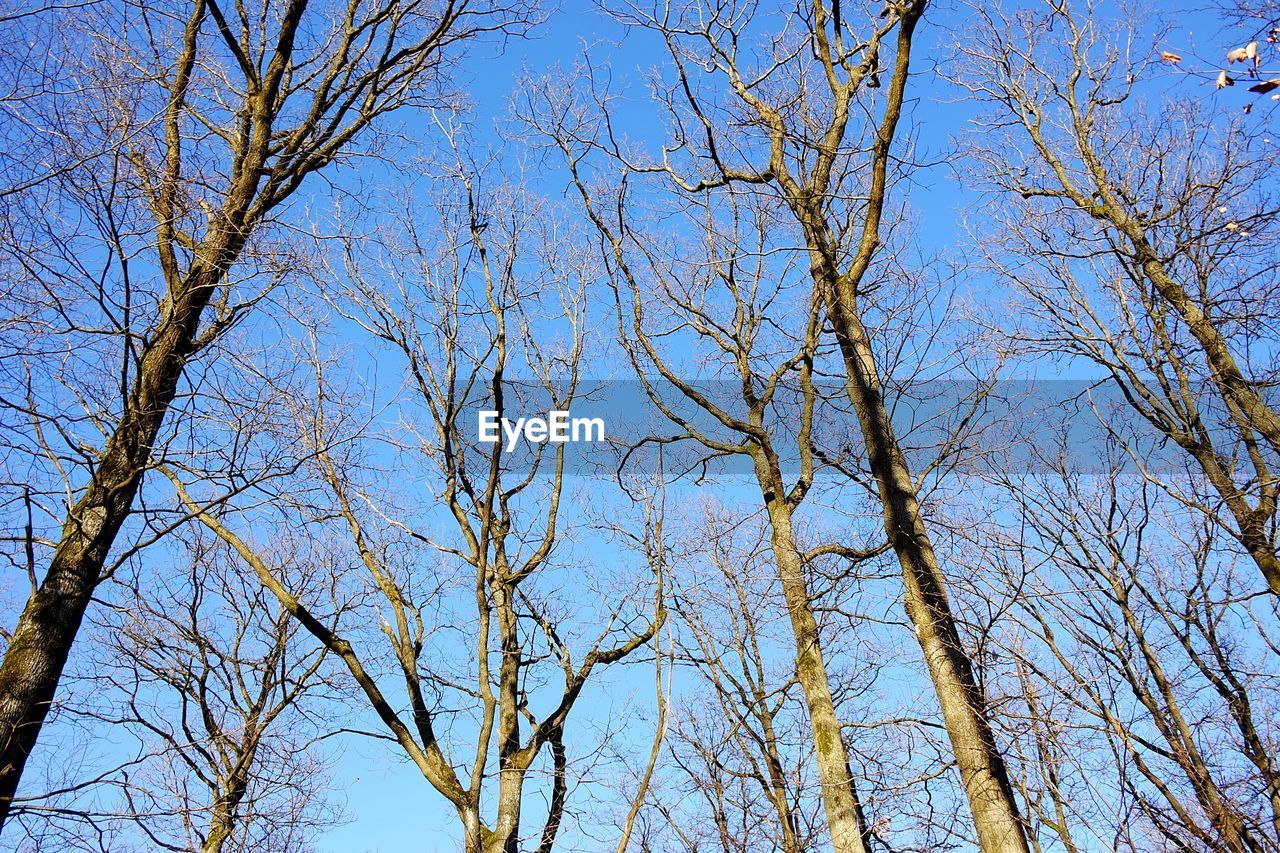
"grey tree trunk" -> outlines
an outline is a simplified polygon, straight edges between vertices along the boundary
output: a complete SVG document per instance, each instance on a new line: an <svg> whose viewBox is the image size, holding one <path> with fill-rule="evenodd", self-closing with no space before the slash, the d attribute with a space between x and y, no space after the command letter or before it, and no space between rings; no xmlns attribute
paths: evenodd
<svg viewBox="0 0 1280 853"><path fill-rule="evenodd" d="M868 831L853 781L850 765L829 682L810 594L803 573L803 563L795 541L790 508L785 499L780 477L770 477L768 472L761 472L760 476L770 520L772 548L795 641L797 679L803 691L809 715L827 823L835 853L869 853ZM757 459L757 467L767 467L763 460Z"/></svg>
<svg viewBox="0 0 1280 853"><path fill-rule="evenodd" d="M905 589L904 608L915 630L936 693L964 787L972 811L981 849L986 853L1027 853L1028 849L1010 780L985 713L985 702L962 644L948 601L946 583L921 514L912 475L893 431L884 402L871 344L857 312L854 296L844 282L834 282L829 291L828 306L846 367L848 396L855 408L883 506L885 531L902 568Z"/></svg>
<svg viewBox="0 0 1280 853"><path fill-rule="evenodd" d="M63 527L62 536L45 577L24 608L0 668L0 828L6 820L24 768L49 711L66 661L116 535L130 512L153 446L192 348L200 316L223 270L204 269L188 279L184 297L171 300L172 310L144 352L135 382L121 419L82 498L73 506Z"/></svg>

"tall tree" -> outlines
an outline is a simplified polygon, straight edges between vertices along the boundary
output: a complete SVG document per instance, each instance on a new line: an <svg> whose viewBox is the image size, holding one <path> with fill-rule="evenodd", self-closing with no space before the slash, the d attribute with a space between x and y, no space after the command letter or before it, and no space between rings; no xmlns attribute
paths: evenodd
<svg viewBox="0 0 1280 853"><path fill-rule="evenodd" d="M1114 848L1262 851L1280 844L1280 793L1273 714L1277 698L1275 608L1271 595L1248 595L1251 564L1211 519L1166 494L1132 463L1118 441L1110 441L1084 467L1069 458L1052 461L1041 472L993 471L989 478L999 487L983 501L982 516L993 510L1018 520L1017 526L978 521L972 528L973 558L981 564L977 584L998 617L985 633L989 641L983 667L1008 712L1001 721L1019 755L1020 779L1042 843L1084 850L1103 838Z"/></svg>
<svg viewBox="0 0 1280 853"><path fill-rule="evenodd" d="M510 417L531 409L567 411L582 398L579 384L588 333L583 293L596 265L524 189L488 189L462 153L430 187L430 204L403 204L402 220L384 222L372 247L353 237L342 242L325 288L332 307L404 366L405 382L387 438L355 440L367 401L342 393L328 358L315 357L316 388L296 402L297 421L278 440L298 446L310 483L273 502L287 516L324 520L345 542L378 616L328 623L286 566L270 559L234 502L235 480L218 484L223 495L210 494L210 483L179 487L195 517L251 564L263 586L346 669L383 732L455 814L463 848L470 853L513 853L533 834L549 852L563 826L572 783L565 743L580 696L610 666L642 653L666 621L660 513L652 514L635 540L645 569L635 584L618 583L600 602L596 623L583 578L618 578L568 548L563 515L569 505L566 443L545 441L509 452L505 439L487 444L477 430L479 411ZM435 490L434 501L397 489L410 469ZM546 815L530 805L530 791L540 778L550 778ZM575 593L571 604L556 594L564 576ZM395 467L377 470L386 457Z"/></svg>
<svg viewBox="0 0 1280 853"><path fill-rule="evenodd" d="M117 578L129 589L102 626L110 632L111 663L95 677L109 703L113 692L121 691L125 698L107 720L137 733L141 741L158 753L120 783L131 815L152 842L170 847L189 846L208 853L245 848L296 849L306 846L329 815L322 797L325 777L321 756L308 749L308 740L326 735L319 710L333 688L327 649L318 649L232 550L198 529L182 543L191 564L185 577L158 579L156 596L132 579ZM325 554L307 554L309 543L287 542L277 537L278 562L292 562L298 587L332 587L335 568ZM331 624L343 610L343 602L327 618Z"/></svg>
<svg viewBox="0 0 1280 853"><path fill-rule="evenodd" d="M813 749L797 694L799 678L785 653L788 640L787 611L775 572L770 570L769 529L758 517L741 518L719 504L707 504L687 535L693 550L672 573L672 611L684 639L677 652L709 690L703 707L686 700L684 712L673 726L671 753L681 775L659 794L658 804L670 830L686 849L697 849L698 842L722 831L732 834L731 845L798 853L820 843L816 831L820 818L810 765Z"/></svg>
<svg viewBox="0 0 1280 853"><path fill-rule="evenodd" d="M974 145L975 163L986 185L1000 194L992 228L981 229L991 266L1018 292L1026 321L1015 332L1027 353L1090 363L1103 371L1127 408L1184 454L1193 473L1181 483L1159 464L1147 466L1152 478L1218 523L1245 548L1271 593L1280 595L1277 517L1280 495L1280 415L1272 391L1278 373L1272 346L1280 310L1270 279L1278 263L1273 243L1260 235L1277 221L1270 178L1276 166L1275 148L1197 99L1180 98L1150 110L1143 99L1160 66L1157 47L1137 51L1142 23L1130 20L1111 25L1092 4L1048 3L1011 16L986 8L975 40L966 44L960 82L991 109L984 123L992 132ZM1106 413L1117 434L1128 433L1122 418Z"/></svg>
<svg viewBox="0 0 1280 853"><path fill-rule="evenodd" d="M773 228L780 206L775 198L730 187L693 198L685 213L702 233L692 247L647 229L625 178L604 198L589 177L582 130L567 113L550 106L547 113L562 120L545 128L568 160L572 179L590 219L602 237L616 295L619 331L637 376L652 404L678 431L661 442L689 442L712 458L735 459L748 465L769 523L771 553L791 624L797 680L806 702L828 828L836 851L867 851L871 842L864 806L854 776L829 674L816 599L808 577L810 561L821 552L859 561L879 555L885 547L856 548L833 542L805 548L796 529L818 467L813 432L821 396L815 380L815 362L820 360L821 304L811 291L792 277L792 261L771 264ZM686 350L725 379L711 385L692 379L680 354ZM546 91L548 104L558 96Z"/></svg>
<svg viewBox="0 0 1280 853"><path fill-rule="evenodd" d="M82 87L24 107L42 110L47 121L31 125L84 156L30 187L29 209L45 212L30 222L11 217L3 249L7 265L21 281L13 324L26 339L5 354L11 383L4 407L28 426L23 444L63 480L65 503L48 511L60 520L46 569L25 605L0 666L0 827L52 702L68 655L118 534L129 515L188 364L244 316L263 295L231 281L228 274L307 177L340 160L378 119L437 90L452 47L489 30L515 31L530 15L524 6L461 2L353 2L336 9L313 8L304 0L265 1L224 10L216 0L198 0L193 5L102 5L69 11L63 24L84 33ZM81 346L114 361L114 381L100 394L77 395L75 372L63 373L55 358L75 359ZM69 406L82 405L86 435L72 433L73 411L46 409L37 402L46 392L23 359L41 350L52 363L50 382L70 384ZM21 36L25 18L7 22Z"/></svg>
<svg viewBox="0 0 1280 853"><path fill-rule="evenodd" d="M925 2L889 3L880 15L853 16L821 3L802 3L775 17L758 14L755 5L706 5L695 3L663 6L655 14L633 9L618 13L622 21L657 34L666 44L676 70L659 92L675 133L658 158L646 158L623 146L614 127L580 126L579 145L611 154L628 174L664 177L671 192L713 209L735 196L727 188L779 198L808 263L813 294L834 331L847 380L845 391L853 406L882 509L885 534L903 572L903 602L934 685L982 850L1023 852L1027 849L1015 796L988 718L988 711L948 597L947 583L919 502L920 481L912 472L889 416L891 400L882 375L885 355L878 351L863 314L878 288L892 286L881 263L886 242L883 221L898 154L894 149L910 74L911 50ZM613 228L611 252L633 239L626 226ZM776 502L784 502L782 492L770 490Z"/></svg>

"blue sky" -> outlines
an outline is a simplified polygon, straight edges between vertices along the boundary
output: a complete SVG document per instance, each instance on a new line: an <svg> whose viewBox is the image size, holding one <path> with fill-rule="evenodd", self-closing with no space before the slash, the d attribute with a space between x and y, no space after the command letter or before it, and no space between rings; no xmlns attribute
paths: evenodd
<svg viewBox="0 0 1280 853"><path fill-rule="evenodd" d="M538 75L558 66L567 72L586 45L595 57L609 63L617 80L630 80L636 108L633 132L644 132L644 90L637 78L651 63L663 61L662 49L645 34L627 33L590 3L571 2L554 11L531 39L509 41L502 52L484 52L466 62L463 81L473 107L477 138L486 138L485 128L505 125L509 95L525 73ZM446 851L456 849L455 814L412 766L381 745L370 742L349 744L330 776L354 820L324 835L321 848L338 853L361 851ZM965 7L947 2L936 4L927 16L918 40L912 119L927 160L951 151L955 135L965 132L973 110L930 69L934 59L941 59L966 21ZM960 236L960 220L979 201L946 166L937 166L916 176L911 195L926 250L951 251ZM580 708L584 717L606 717L625 708L630 692L650 690L650 669L641 667L630 670L640 682L632 686L616 672L588 689ZM1182 17L1183 24L1169 35L1171 48L1212 58L1225 40L1220 22L1210 16ZM651 734L651 719L633 720L637 747L643 749ZM978 299L990 282L969 282ZM548 176L547 192L557 192L555 175ZM1176 11L1167 4L1160 4L1160 11ZM422 134L432 132L424 122ZM1236 91L1233 103L1242 101Z"/></svg>
<svg viewBox="0 0 1280 853"><path fill-rule="evenodd" d="M573 0L552 11L530 39L510 39L501 50L487 44L465 60L459 82L471 105L470 121L477 144L486 145L509 124L509 101L514 88L526 74L569 73L584 49L589 49L597 65L607 63L635 106L624 122L627 131L645 140L654 126L642 78L647 68L665 60L665 49L650 34L626 31L591 3ZM336 747L328 782L352 819L322 836L321 849L333 853L457 850L456 815L413 766L383 742L348 738ZM919 141L922 159L938 161L953 150L955 137L968 130L973 109L933 69L966 26L967 14L963 5L947 0L933 5L918 35L910 120ZM647 750L652 733L652 716L635 710L649 707L652 671L648 666L616 668L590 683L574 715L590 724L579 732L580 736L611 723L625 725L619 745L633 744L637 755ZM961 251L963 218L976 210L980 200L945 164L917 172L909 189L923 251L945 254ZM1231 39L1213 16L1185 16L1167 40L1171 49L1212 60ZM367 343L352 338L353 356L378 376L374 384L390 388L400 381L398 360L385 365ZM422 116L401 115L405 136L431 143L436 130ZM384 166L357 176L373 191L381 180L393 185L399 179L394 167ZM717 489L725 500L751 502L754 487L728 482ZM564 174L551 170L539 177L541 191L554 197L564 192ZM976 300L999 286L978 276L960 283ZM1205 85L1204 97L1219 97L1234 110L1249 97L1237 88L1217 96ZM566 831L564 849L603 849L599 843L575 838ZM592 482L576 477L573 487L588 504ZM360 724L373 728L377 723L352 699ZM59 754L58 743L50 737L45 745L56 762L71 763ZM314 200L323 201L323 182L315 181L310 188ZM1169 86L1186 85L1185 78L1168 78ZM511 146L505 155L520 158L519 147ZM1159 10L1174 12L1176 7L1161 3ZM162 567L163 551L154 556ZM614 495L611 485L599 487ZM109 750L101 741L94 748ZM578 808L590 811L589 801Z"/></svg>
<svg viewBox="0 0 1280 853"><path fill-rule="evenodd" d="M510 39L501 48L491 43L479 47L463 61L458 83L471 107L467 120L477 147L497 146L494 138L510 126L510 97L524 75L568 75L584 50L589 50L597 67L606 64L634 107L620 122L628 133L656 148L654 113L642 77L653 64L666 62L665 47L649 33L627 31L586 0L565 0L527 39ZM451 851L458 848L455 813L411 764L383 742L350 738L335 743L335 763L329 768L328 783L353 819L323 835L321 849L335 853L367 851ZM909 122L918 140L920 159L937 162L953 151L956 137L969 130L974 108L934 70L967 27L968 11L956 0L942 0L932 6L918 34ZM917 229L916 240L921 252L945 257L965 252L962 223L967 216L981 223L981 198L946 164L917 171L908 189ZM615 667L590 683L573 716L587 725L576 730L580 738L609 725L623 726L624 733L615 745L643 755L652 734L650 666ZM1161 45L1187 56L1187 65L1214 67L1225 47L1247 40L1247 34L1230 34L1213 14L1181 14L1179 4L1160 3L1139 8L1142 15L1155 12L1179 15L1179 23ZM93 770L87 757L129 747L85 730L57 732L52 730L42 745L48 762L66 770L83 761L86 776ZM378 391L393 391L403 377L399 359L385 358L363 338L352 335L348 342L354 371L365 371ZM356 168L331 173L341 185L380 193L405 179L393 164L356 159ZM1170 71L1150 91L1156 97L1164 90L1217 99L1233 117L1250 97L1241 85L1217 95L1205 79L1194 82ZM425 117L406 112L397 117L406 138L433 147L438 132ZM726 480L711 488L724 500L758 508L760 499L754 485ZM541 173L534 169L537 189L553 198L575 199L565 193L565 175L552 167ZM1000 284L973 272L957 283L973 300L1000 294ZM257 343L292 331L269 314L253 327ZM580 509L591 504L596 485L588 478L573 478ZM626 373L617 359L611 362L592 361L590 379ZM313 180L306 189L316 214L325 209L325 180ZM567 828L562 849L604 849L601 840L576 839ZM351 724L376 729L376 722L355 696ZM890 690L910 691L912 661L904 658L891 679L908 686ZM146 554L157 571L167 571L165 549L159 546ZM1058 365L1030 364L1024 369L1052 376L1064 370ZM675 503L682 511L694 501L695 489L682 489ZM618 499L614 486L600 483L600 503ZM502 154L513 162L527 157L514 142ZM84 637L76 653L88 662L94 653ZM833 530L849 522L843 517L817 519ZM589 800L575 804L580 812L589 813L593 803ZM1103 4L1103 14L1119 14L1117 5ZM1151 13L1143 24L1155 28L1160 22ZM617 553L597 551L599 558L616 559ZM1266 109L1250 120L1264 124ZM162 492L168 486L161 482L150 487Z"/></svg>

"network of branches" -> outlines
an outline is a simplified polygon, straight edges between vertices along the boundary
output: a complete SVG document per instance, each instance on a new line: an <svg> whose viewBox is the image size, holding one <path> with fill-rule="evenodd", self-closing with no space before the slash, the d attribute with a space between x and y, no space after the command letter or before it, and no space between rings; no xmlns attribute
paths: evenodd
<svg viewBox="0 0 1280 853"><path fill-rule="evenodd" d="M1268 0L1167 8L1091 1L603 0L558 8L529 0L13 0L0 11L0 849L20 851L560 851L778 853L1280 852L1280 136L1280 7Z"/></svg>

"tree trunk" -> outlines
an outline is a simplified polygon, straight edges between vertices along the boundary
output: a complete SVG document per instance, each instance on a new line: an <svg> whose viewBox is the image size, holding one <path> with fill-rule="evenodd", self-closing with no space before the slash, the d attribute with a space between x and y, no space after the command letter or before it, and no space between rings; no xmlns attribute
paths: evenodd
<svg viewBox="0 0 1280 853"><path fill-rule="evenodd" d="M226 843L230 838L234 829L233 806L226 802L224 798L220 798L214 805L214 812L205 841L201 848L201 853L221 853Z"/></svg>
<svg viewBox="0 0 1280 853"><path fill-rule="evenodd" d="M777 741L772 714L768 711L767 697L757 694L756 699L760 709L760 716L766 765L768 772L768 792L778 818L781 835L780 844L782 853L801 853L795 817L790 807L786 783L786 773L777 749ZM865 818L861 818L864 839L869 831L865 826Z"/></svg>
<svg viewBox="0 0 1280 853"><path fill-rule="evenodd" d="M945 580L922 518L912 476L895 436L883 400L871 344L857 312L855 297L848 281L835 280L827 290L828 309L847 370L847 393L856 409L872 473L876 478L883 506L885 531L902 567L905 589L905 608L923 652L975 822L980 848L986 853L1027 853L1028 849L1011 784L985 713L985 700L976 683L971 664L963 648L947 597Z"/></svg>
<svg viewBox="0 0 1280 853"><path fill-rule="evenodd" d="M484 841L485 830L480 819L478 807L470 807L459 810L464 830L464 853L486 853Z"/></svg>
<svg viewBox="0 0 1280 853"><path fill-rule="evenodd" d="M166 300L171 307L142 356L137 377L118 424L82 497L70 510L47 574L24 608L0 667L0 829L8 815L24 768L52 704L64 666L116 536L130 511L155 441L193 345L201 313L221 273L204 267L188 278L183 298Z"/></svg>
<svg viewBox="0 0 1280 853"><path fill-rule="evenodd" d="M835 853L870 853L862 810L855 793L850 766L834 704L820 644L819 632L803 573L803 564L794 540L790 508L786 505L781 487L770 490L762 479L762 486L773 496L766 498L771 525L771 543L795 640L797 679L803 691L809 714L827 822Z"/></svg>

